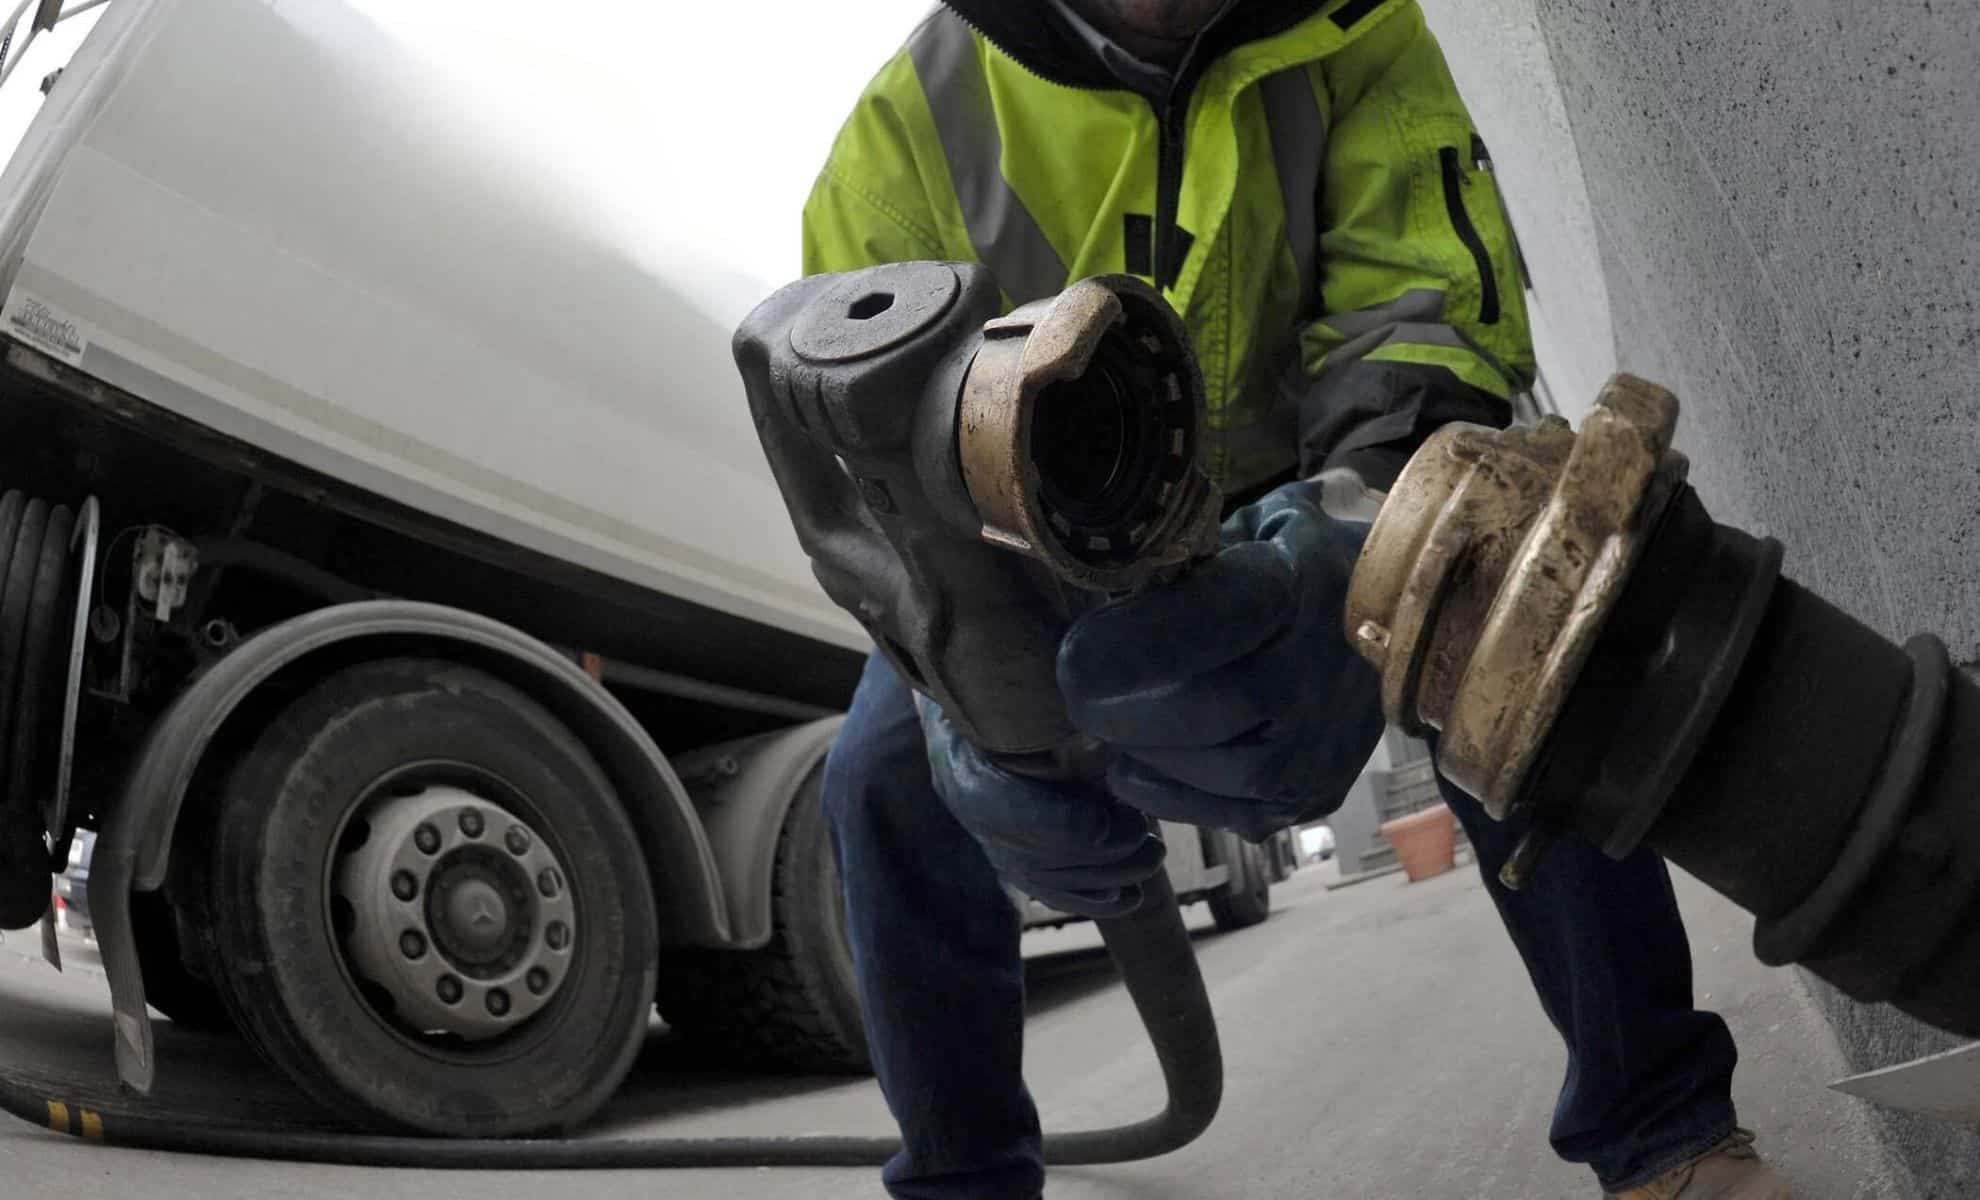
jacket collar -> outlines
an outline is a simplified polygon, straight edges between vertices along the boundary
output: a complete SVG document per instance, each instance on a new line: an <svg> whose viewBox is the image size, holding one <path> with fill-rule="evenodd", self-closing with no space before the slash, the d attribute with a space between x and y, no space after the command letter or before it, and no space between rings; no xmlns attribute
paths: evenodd
<svg viewBox="0 0 1980 1200"><path fill-rule="evenodd" d="M1026 69L1051 82L1076 88L1119 89L1125 85L1117 72L1102 56L1102 48L1075 24L1054 0L942 0L943 4ZM1190 58L1188 74L1195 74L1229 49L1283 32L1321 9L1326 0L1240 0L1209 30Z"/></svg>

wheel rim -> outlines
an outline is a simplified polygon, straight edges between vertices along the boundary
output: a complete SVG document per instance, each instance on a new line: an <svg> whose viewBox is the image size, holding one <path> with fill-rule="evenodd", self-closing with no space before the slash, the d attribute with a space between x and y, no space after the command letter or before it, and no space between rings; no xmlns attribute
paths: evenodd
<svg viewBox="0 0 1980 1200"><path fill-rule="evenodd" d="M331 875L332 896L346 907L350 927L337 939L348 973L378 989L388 1004L366 1003L404 1033L484 1042L509 1034L551 1005L570 973L578 937L577 915L567 871L549 841L524 818L458 785L435 783L395 790L358 809L368 832L361 842L341 853Z"/></svg>

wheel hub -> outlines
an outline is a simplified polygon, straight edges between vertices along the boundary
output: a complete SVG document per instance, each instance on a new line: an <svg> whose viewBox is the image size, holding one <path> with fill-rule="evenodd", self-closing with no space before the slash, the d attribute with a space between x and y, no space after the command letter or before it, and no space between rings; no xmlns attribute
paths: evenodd
<svg viewBox="0 0 1980 1200"><path fill-rule="evenodd" d="M445 935L446 942L460 947L459 953L486 952L499 946L506 940L510 925L508 910L499 892L487 881L476 878L455 885L446 899L444 915L435 932Z"/></svg>
<svg viewBox="0 0 1980 1200"><path fill-rule="evenodd" d="M409 795L393 795L363 814L370 834L338 862L333 892L349 906L353 919L341 945L352 973L388 994L393 1020L419 1033L445 1033L476 1041L500 1036L543 1009L556 994L570 969L576 930L575 912L563 866L538 832L506 810L459 787L438 784Z"/></svg>
<svg viewBox="0 0 1980 1200"><path fill-rule="evenodd" d="M478 845L440 851L439 864L425 887L425 919L433 941L456 966L480 979L500 976L529 955L538 909L528 873L515 861L505 861L504 854Z"/></svg>

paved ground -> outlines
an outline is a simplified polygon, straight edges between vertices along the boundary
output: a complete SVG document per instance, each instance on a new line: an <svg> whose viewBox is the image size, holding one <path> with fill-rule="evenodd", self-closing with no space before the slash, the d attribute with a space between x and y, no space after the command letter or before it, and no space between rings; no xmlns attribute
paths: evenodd
<svg viewBox="0 0 1980 1200"><path fill-rule="evenodd" d="M1229 936L1203 932L1198 943L1221 1020L1230 1076L1223 1116L1198 1144L1156 1163L1058 1172L1050 1194L1057 1200L1327 1197L1528 1200L1596 1195L1589 1177L1551 1156L1543 1138L1563 1059L1475 875L1467 870L1412 887L1393 876L1330 893L1323 868L1306 870L1277 892L1278 910L1266 926ZM278 1200L521 1200L560 1195L818 1200L880 1195L871 1172L841 1170L594 1174L584 1178L379 1171L212 1160L106 1149L9 1122L0 1125L0 1194L15 1200L109 1196ZM1800 1200L1905 1197L1871 1143L1862 1111L1824 1086L1842 1067L1793 979L1751 961L1748 920L1696 885L1681 881L1702 992L1730 1021L1746 1055L1736 1086L1743 1120L1761 1131L1763 1147L1792 1173ZM1130 1119L1152 1106L1159 1077L1090 929L1033 935L1030 1075L1049 1124L1060 1128ZM659 1035L609 1124L612 1133L717 1134L886 1131L885 1111L872 1084L718 1076L680 1070L681 1048ZM107 1072L109 1047L102 982L84 961L62 977L32 959L33 938L14 934L0 951L0 1063ZM233 1042L162 1031L163 1077L201 1104L230 1095L273 1110L301 1103Z"/></svg>

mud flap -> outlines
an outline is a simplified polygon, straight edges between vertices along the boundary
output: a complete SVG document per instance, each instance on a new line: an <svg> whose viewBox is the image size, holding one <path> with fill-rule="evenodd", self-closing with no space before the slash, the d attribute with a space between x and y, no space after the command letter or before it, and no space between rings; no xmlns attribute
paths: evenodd
<svg viewBox="0 0 1980 1200"><path fill-rule="evenodd" d="M44 914L40 923L40 935L41 949L44 960L59 972L63 969L59 944L56 933L56 923L53 905Z"/></svg>
<svg viewBox="0 0 1980 1200"><path fill-rule="evenodd" d="M92 862L91 905L98 945L112 995L117 1072L124 1085L139 1094L149 1094L155 1079L155 1049L131 918L131 895L135 853L129 846L109 845L100 837Z"/></svg>

